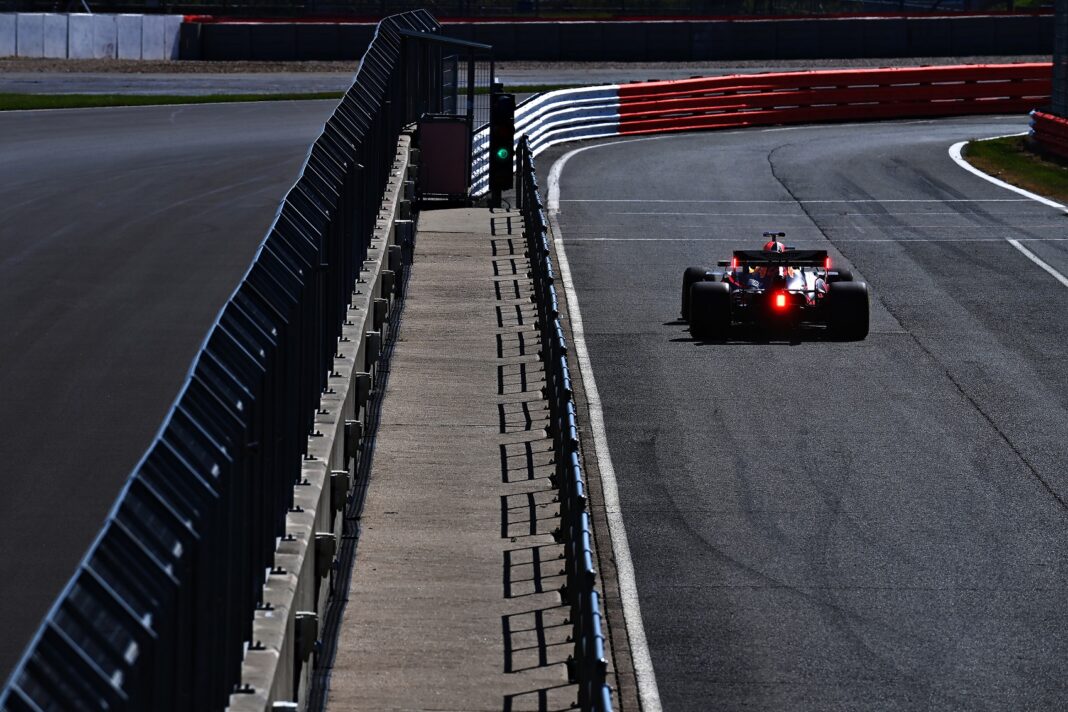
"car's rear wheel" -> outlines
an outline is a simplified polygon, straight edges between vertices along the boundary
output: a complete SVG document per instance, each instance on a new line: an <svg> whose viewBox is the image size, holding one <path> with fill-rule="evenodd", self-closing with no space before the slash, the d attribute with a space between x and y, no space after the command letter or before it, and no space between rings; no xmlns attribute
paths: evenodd
<svg viewBox="0 0 1068 712"><path fill-rule="evenodd" d="M828 274L828 283L845 282L852 282L854 278L851 270L846 269L832 270Z"/></svg>
<svg viewBox="0 0 1068 712"><path fill-rule="evenodd" d="M699 281L692 285L690 295L690 331L695 338L706 339L721 339L727 337L730 327L731 319L730 287L728 283Z"/></svg>
<svg viewBox="0 0 1068 712"><path fill-rule="evenodd" d="M703 267L690 266L684 272L682 284L681 309L681 314L683 319L688 321L690 317L690 306L691 288L693 284L703 281L708 278L709 270Z"/></svg>
<svg viewBox="0 0 1068 712"><path fill-rule="evenodd" d="M870 304L870 295L868 285L863 282L836 282L828 286L827 305L829 310L828 327L831 337L837 340L863 340L869 334Z"/></svg>

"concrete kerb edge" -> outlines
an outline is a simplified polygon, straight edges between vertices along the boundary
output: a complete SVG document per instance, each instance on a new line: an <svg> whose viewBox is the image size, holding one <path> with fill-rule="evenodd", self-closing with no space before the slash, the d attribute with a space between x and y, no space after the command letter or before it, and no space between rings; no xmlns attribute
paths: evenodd
<svg viewBox="0 0 1068 712"><path fill-rule="evenodd" d="M344 502L333 502L332 476L343 473L348 477L345 499L354 488L354 469L346 454L346 420L359 420L365 404L358 402L358 376L366 372L374 382L379 354L368 351L384 343L383 335L375 329L374 301L380 297L388 300L387 316L381 328L388 328L388 314L394 307L393 293L384 293L390 244L395 244L395 224L399 218L409 166L410 136L400 136L397 152L364 267L359 276L338 345L333 373L314 420L315 433L309 437L308 454L302 469L302 482L294 487L294 508L286 515L286 537L278 541L272 570L264 587L264 608L255 612L252 637L243 662L240 687L231 695L228 709L237 712L264 712L272 709L275 702L297 702L300 709L305 708L313 674L313 655L298 665L297 634L298 615L315 614L317 640L333 586L335 562L342 532ZM326 577L318 578L316 537L333 534L335 545Z"/></svg>
<svg viewBox="0 0 1068 712"><path fill-rule="evenodd" d="M583 374L573 348L567 350L568 367L572 375L572 384L580 432L579 443L580 457L587 484L588 510L590 515L603 604L608 653L610 657L609 679L616 677L612 686L616 712L636 712L641 709L628 634L625 621L611 537L604 534L609 531L596 449L587 443L588 426L590 419ZM574 341L567 300L559 299L559 317L570 344ZM559 264L555 240L549 239L554 264ZM552 233L552 225L547 228Z"/></svg>

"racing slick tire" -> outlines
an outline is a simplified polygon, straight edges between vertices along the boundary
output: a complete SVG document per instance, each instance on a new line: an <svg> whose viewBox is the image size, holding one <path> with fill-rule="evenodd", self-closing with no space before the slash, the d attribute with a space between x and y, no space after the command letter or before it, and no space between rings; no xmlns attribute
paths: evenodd
<svg viewBox="0 0 1068 712"><path fill-rule="evenodd" d="M722 282L700 281L692 284L690 296L690 331L692 336L701 339L721 339L727 337L731 323L731 304L730 285Z"/></svg>
<svg viewBox="0 0 1068 712"><path fill-rule="evenodd" d="M828 273L828 283L845 282L853 282L853 275L850 269L840 269L839 270L835 270Z"/></svg>
<svg viewBox="0 0 1068 712"><path fill-rule="evenodd" d="M863 340L869 334L870 294L866 282L836 282L829 285L827 299L829 311L827 324L831 337L836 340L844 341Z"/></svg>
<svg viewBox="0 0 1068 712"><path fill-rule="evenodd" d="M681 311L682 318L688 321L690 314L690 306L691 288L694 283L704 281L707 277L709 270L703 267L698 267L690 266L684 272L682 286Z"/></svg>

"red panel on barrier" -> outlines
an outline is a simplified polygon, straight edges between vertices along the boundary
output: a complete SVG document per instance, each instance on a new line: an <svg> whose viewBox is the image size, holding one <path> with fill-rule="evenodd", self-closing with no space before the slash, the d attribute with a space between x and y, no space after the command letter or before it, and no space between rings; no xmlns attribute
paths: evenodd
<svg viewBox="0 0 1068 712"><path fill-rule="evenodd" d="M1068 158L1068 119L1051 114L1036 111L1032 114L1034 137L1043 148L1063 158Z"/></svg>
<svg viewBox="0 0 1068 712"><path fill-rule="evenodd" d="M822 121L1026 112L1049 101L1051 90L1051 63L1023 63L1019 64L843 70L744 75L622 85L619 89L620 134L643 133Z"/></svg>

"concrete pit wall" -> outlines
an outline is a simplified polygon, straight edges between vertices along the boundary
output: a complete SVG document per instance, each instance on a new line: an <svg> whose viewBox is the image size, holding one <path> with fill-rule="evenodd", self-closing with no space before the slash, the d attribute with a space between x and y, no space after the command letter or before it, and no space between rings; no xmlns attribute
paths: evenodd
<svg viewBox="0 0 1068 712"><path fill-rule="evenodd" d="M294 508L287 514L286 535L277 545L273 568L263 591L264 608L256 611L250 644L242 666L241 684L230 699L229 712L263 712L280 709L305 709L312 679L314 654L334 582L336 557L340 549L345 499L355 485L355 465L362 429L352 423L367 423L368 396L379 375L379 361L389 337L390 315L395 306L395 283L401 278L400 251L395 248L398 229L413 229L405 203L410 172L410 137L402 135L372 241L354 291L339 344L329 391L324 395L315 418L315 435L309 438L302 483L294 487Z"/></svg>

